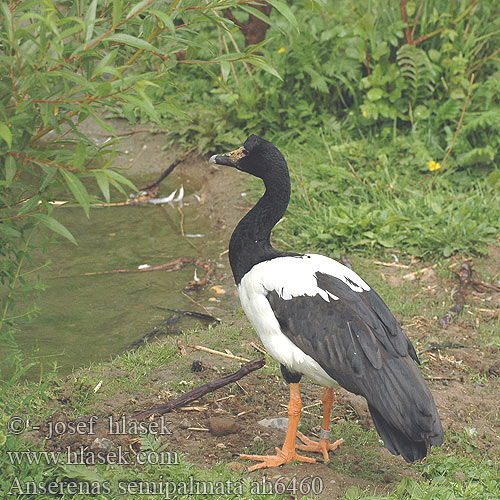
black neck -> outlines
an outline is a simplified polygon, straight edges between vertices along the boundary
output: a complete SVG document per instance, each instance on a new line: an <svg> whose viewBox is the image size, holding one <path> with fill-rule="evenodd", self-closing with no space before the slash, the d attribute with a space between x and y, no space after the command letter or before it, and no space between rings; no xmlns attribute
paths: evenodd
<svg viewBox="0 0 500 500"><path fill-rule="evenodd" d="M288 255L290 253L279 251L271 246L270 237L272 229L285 213L290 197L290 182L286 165L284 169L279 172L279 176L264 180L266 191L258 202L239 223L232 234L229 246L229 259L236 284L239 284L243 276L256 264L276 257Z"/></svg>

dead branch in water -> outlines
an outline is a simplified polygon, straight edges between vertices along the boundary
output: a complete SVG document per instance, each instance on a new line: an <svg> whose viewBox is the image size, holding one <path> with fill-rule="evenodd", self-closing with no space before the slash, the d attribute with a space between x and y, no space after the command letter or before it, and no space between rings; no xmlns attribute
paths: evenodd
<svg viewBox="0 0 500 500"><path fill-rule="evenodd" d="M201 313L194 311L174 309L166 307L158 306L153 306L158 309L166 310L171 312L193 317L199 319L212 322L220 322L220 320L212 315L208 314Z"/></svg>
<svg viewBox="0 0 500 500"><path fill-rule="evenodd" d="M184 162L188 155L195 151L196 147L193 147L182 155L181 157L173 161L162 173L156 180L146 185L140 187L138 191L148 191L152 189L156 189L159 185L180 163Z"/></svg>
<svg viewBox="0 0 500 500"><path fill-rule="evenodd" d="M201 280L194 280L189 282L189 287L192 288L203 286L207 283L209 278L214 274L215 270L211 265L193 257L192 258L181 257L173 261L157 266L149 267L138 269L118 269L83 273L74 275L54 276L50 276L49 279L73 278L74 277L90 276L125 273L139 273L157 271L164 271L168 272L177 271L187 264L193 264L204 269L206 273L205 277Z"/></svg>
<svg viewBox="0 0 500 500"><path fill-rule="evenodd" d="M237 372L207 383L195 389L172 401L152 408L139 413L131 417L138 420L146 418L152 415L161 415L183 406L202 397L203 396L229 384L237 381L252 372L263 367L265 362L263 358L257 358L243 365Z"/></svg>
<svg viewBox="0 0 500 500"><path fill-rule="evenodd" d="M175 330L171 327L180 321L180 316L176 315L172 315L167 319L163 321L160 325L156 327L150 332L144 335L140 338L130 343L125 347L125 351L136 348L146 343L150 340L160 335L166 335L181 334L180 330Z"/></svg>

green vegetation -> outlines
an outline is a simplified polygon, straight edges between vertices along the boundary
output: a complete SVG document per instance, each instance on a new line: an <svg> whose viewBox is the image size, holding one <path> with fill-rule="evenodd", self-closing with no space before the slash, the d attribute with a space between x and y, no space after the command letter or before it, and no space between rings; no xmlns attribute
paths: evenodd
<svg viewBox="0 0 500 500"><path fill-rule="evenodd" d="M96 387L106 365L92 367L71 380L69 403L54 402L64 383L52 372L38 382L18 383L29 368L14 340L18 322L30 319L37 309L27 298L45 289L30 261L35 233L43 226L73 241L73 236L58 221L53 200L64 198L88 213L95 202L111 200L111 190L136 189L122 173L110 167L116 152L116 135L102 116L123 116L133 125L142 121L169 128L168 144L196 146L201 154L235 148L252 132L264 136L283 149L292 171L293 195L287 217L274 234L279 245L338 256L343 251L355 252L356 265L404 320L421 313L428 322L448 306L408 285L387 286L366 256L389 250L440 261L455 254L479 255L498 239L500 228L500 56L500 3L471 1L395 2L324 0L289 2L274 0L270 19L252 3L231 0L154 2L150 0L7 1L0 5L0 300L0 359L14 365L14 375L0 386L0 492L6 496L14 478L33 482L108 481L115 492L119 480L184 482L191 476L198 480L243 481L245 493L220 498L261 499L248 491L248 474L231 472L223 465L201 471L184 458L170 467L100 465L93 468L62 463L12 463L6 451L34 449L25 438L6 431L9 418L19 414L41 422L60 407L76 417L97 407ZM499 498L498 457L486 457L465 430L451 435L447 444L415 468L419 478L405 477L392 492L374 493L356 485L346 492L346 500ZM128 376L111 376L100 394L110 399L121 392L133 396L158 368L168 363L179 368L179 380L171 380L169 389L180 394L182 381L194 383L193 374L180 363L176 345L167 342L144 347L118 357L110 365ZM347 416L338 428L361 455L342 454L329 465L333 471L369 481L377 481L380 446L375 434ZM239 328L225 325L213 331L192 333L216 348L229 348L243 355ZM264 41L257 46L245 46L243 35L224 10L229 8L236 21L244 24L250 14L271 24ZM499 322L491 319L474 328L474 346L500 346ZM97 144L78 128L85 119L94 119L113 139ZM467 367L468 382L487 385L490 379L474 367ZM141 440L142 449L158 451L164 445L147 436ZM268 359L271 368L262 372L273 385L277 367ZM84 499L90 495L65 493L60 498ZM100 195L89 195L89 182L97 184ZM427 371L432 362L426 357L422 369ZM436 334L436 327L430 326L424 335ZM118 498L98 493L93 498ZM35 498L54 498L49 492Z"/></svg>
<svg viewBox="0 0 500 500"><path fill-rule="evenodd" d="M366 0L362 2L331 2L296 5L292 9L301 20L300 30L286 29L286 20L274 17L262 53L280 73L282 81L267 73L256 73L250 80L240 67L236 78L224 71L219 75L204 68L185 68L176 76L175 86L184 97L183 115L174 116L176 126L171 128L171 140L197 144L201 152L230 148L242 142L248 133L261 134L283 149L295 175L294 194L287 223L281 226L282 234L293 234L294 248L317 248L337 255L346 249L364 252L385 248L397 248L418 256L447 257L457 252L480 253L497 237L500 227L498 129L500 110L498 99L500 69L498 55L500 4L437 3L407 3L408 34L399 7Z"/></svg>
<svg viewBox="0 0 500 500"><path fill-rule="evenodd" d="M253 55L254 48L220 55L214 40L198 55L197 31L223 31L230 22L218 14L219 2L202 4L176 1L168 5L150 0L127 2L120 0L113 1L83 0L72 2L11 1L0 4L0 157L3 165L0 181L0 280L5 288L0 305L0 343L10 348L8 360L12 362L21 358L14 341L16 321L30 318L35 309L31 304L19 305L27 293L40 291L44 287L37 278L38 270L29 265L33 248L33 234L42 226L76 243L74 237L57 219L53 202L61 198L83 208L88 217L91 205L99 201L109 202L113 187L126 196L125 189L134 190L134 185L118 171L110 167L116 151L116 133L102 118L103 110L120 109L120 114L135 124L135 113L140 114L157 126L166 118L173 105L170 98L156 99L150 89L167 88L170 73L177 72L177 53L183 50L191 53L179 62L197 65L206 62L223 66L248 61L272 71L261 57ZM85 119L95 120L112 139L97 143L81 131L80 125ZM88 181L96 182L102 200L88 192ZM230 0L223 5L232 8L238 2ZM27 368L18 364L17 369L23 371Z"/></svg>

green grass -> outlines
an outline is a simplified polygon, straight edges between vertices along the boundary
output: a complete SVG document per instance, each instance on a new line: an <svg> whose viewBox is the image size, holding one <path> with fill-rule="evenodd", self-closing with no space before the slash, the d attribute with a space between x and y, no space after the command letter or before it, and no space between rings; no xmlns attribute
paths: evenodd
<svg viewBox="0 0 500 500"><path fill-rule="evenodd" d="M64 463L31 465L24 460L19 464L12 464L4 452L10 450L42 449L5 432L5 424L10 416L18 414L28 416L33 423L45 421L57 408L72 416L88 415L99 408L99 401L116 401L117 396L128 400L138 394L143 397L158 390L160 386L151 383L151 376L163 368L170 368L175 376L165 385L174 397L187 390L189 386L178 384L182 379L197 386L199 382L190 370L190 362L180 357L174 339L167 338L162 342L148 344L122 354L112 361L84 368L62 381L55 376L43 385L26 383L15 387L3 400L4 408L0 417L0 471L0 485L5 493L12 489L12 477L18 477L20 485L32 481L48 484L53 481L68 485L72 481L88 484L106 484L112 493L93 497L101 499L135 498L140 484L145 488L149 485L164 483L178 486L189 482L192 475L194 481L222 482L231 481L234 488L241 488L244 493L224 496L200 495L200 499L216 498L245 500L264 498L285 499L285 495L259 496L251 491L257 476L231 471L222 464L206 469L193 465L180 454L180 463L163 467L151 465L137 466L98 465L92 468ZM500 481L496 459L485 460L483 448L466 427L462 432L448 432L443 448L434 449L425 462L412 466L414 477L404 477L391 493L370 493L361 487L349 489L344 496L345 500L402 500L497 499ZM400 476L401 466L397 459L388 459L374 429L366 429L354 420L352 413L346 413L334 427L334 435L345 439L345 446L338 449L328 466L333 473L355 478L370 484L381 484L381 475L387 475L394 480ZM214 348L227 347L236 354L251 358L257 355L247 342L255 339L247 327L223 324L207 329L191 329L180 338L183 343L199 343ZM252 396L257 406L260 397L271 400L286 398L286 390L274 381L278 373L277 364L268 358L269 367L260 373L267 390ZM317 416L303 415L300 427L306 434L319 423L320 409L316 407L310 410ZM266 441L254 440L244 452L261 454L266 450ZM150 436L142 441L142 450L158 450L163 445ZM211 366L220 366L221 372L234 371L238 363L223 364L215 357L210 359ZM410 285L394 303L402 306L413 292ZM369 261L357 256L355 266L366 267ZM60 498L84 500L85 495L66 495ZM42 494L36 498L44 500L54 498L49 494ZM103 379L102 387L95 394L94 387ZM140 498L159 498L149 493ZM55 402L62 395L69 399ZM190 498L181 494L171 498ZM420 307L427 306L423 298ZM130 493L125 490L130 482ZM377 271L372 271L374 280ZM305 404L311 401L303 398Z"/></svg>
<svg viewBox="0 0 500 500"><path fill-rule="evenodd" d="M292 198L285 222L279 226L277 238L284 244L303 250L315 250L337 256L346 251L368 254L379 253L384 249L396 249L421 257L447 257L458 252L465 252L476 255L484 252L500 231L500 190L489 184L480 171L459 172L448 170L436 177L423 169L425 162L411 157L403 141L384 141L376 137L353 141L348 136L342 139L325 133L322 138L312 130L307 130L308 140L303 143L288 143L282 148L292 171Z"/></svg>

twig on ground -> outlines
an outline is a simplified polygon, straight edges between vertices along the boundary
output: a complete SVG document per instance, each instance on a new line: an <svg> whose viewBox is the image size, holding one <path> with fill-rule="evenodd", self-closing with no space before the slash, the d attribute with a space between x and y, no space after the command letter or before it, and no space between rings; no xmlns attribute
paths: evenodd
<svg viewBox="0 0 500 500"><path fill-rule="evenodd" d="M248 394L248 393L244 388L239 382L235 382L236 384L242 392L246 395Z"/></svg>
<svg viewBox="0 0 500 500"><path fill-rule="evenodd" d="M419 354L422 354L427 352L434 351L441 349L450 348L463 348L466 346L465 345L452 342L448 341L444 341L446 342L436 343L434 342L427 345L421 350Z"/></svg>
<svg viewBox="0 0 500 500"><path fill-rule="evenodd" d="M252 372L263 367L265 362L263 357L248 362L240 368L237 372L205 384L193 390L174 400L162 405L157 406L134 415L132 418L137 419L144 419L154 414L159 415L169 412L201 397L233 382L235 382Z"/></svg>
<svg viewBox="0 0 500 500"><path fill-rule="evenodd" d="M356 180L362 184L364 184L364 182L354 168L351 163L347 160L346 160L349 167L354 176L355 176Z"/></svg>
<svg viewBox="0 0 500 500"><path fill-rule="evenodd" d="M429 380L433 380L437 381L442 380L448 380L461 381L461 379L457 377L438 376L425 376L424 379Z"/></svg>
<svg viewBox="0 0 500 500"><path fill-rule="evenodd" d="M253 342L250 342L250 346L257 350L258 351L265 355L267 354L266 350L259 346Z"/></svg>
<svg viewBox="0 0 500 500"><path fill-rule="evenodd" d="M190 348L201 351L227 358L240 361L248 362L250 361L246 358L245 358L238 356L219 351L213 349L198 345L188 345Z"/></svg>
<svg viewBox="0 0 500 500"><path fill-rule="evenodd" d="M347 267L352 270L353 269L352 265L345 255L346 254L340 254L340 257L343 264Z"/></svg>
<svg viewBox="0 0 500 500"><path fill-rule="evenodd" d="M439 325L445 330L449 324L463 309L465 302L465 294L466 290L470 285L472 281L472 264L470 261L466 261L461 265L458 277L460 282L458 291L455 295L455 304L439 321Z"/></svg>
<svg viewBox="0 0 500 500"><path fill-rule="evenodd" d="M432 269L438 266L435 263L434 265L426 267L421 269L407 274L402 277L404 279L409 279L428 270Z"/></svg>
<svg viewBox="0 0 500 500"><path fill-rule="evenodd" d="M500 292L500 286L485 282L476 280L472 280L471 282L474 288L480 289L478 290L481 291L481 289L489 291L493 291Z"/></svg>
<svg viewBox="0 0 500 500"><path fill-rule="evenodd" d="M377 265L381 265L387 267L393 267L406 269L410 269L410 266L393 262L388 262L374 261L373 263Z"/></svg>
<svg viewBox="0 0 500 500"><path fill-rule="evenodd" d="M178 205L177 209L180 215L180 231L182 236L185 237L184 226L184 214L181 207L179 206Z"/></svg>

